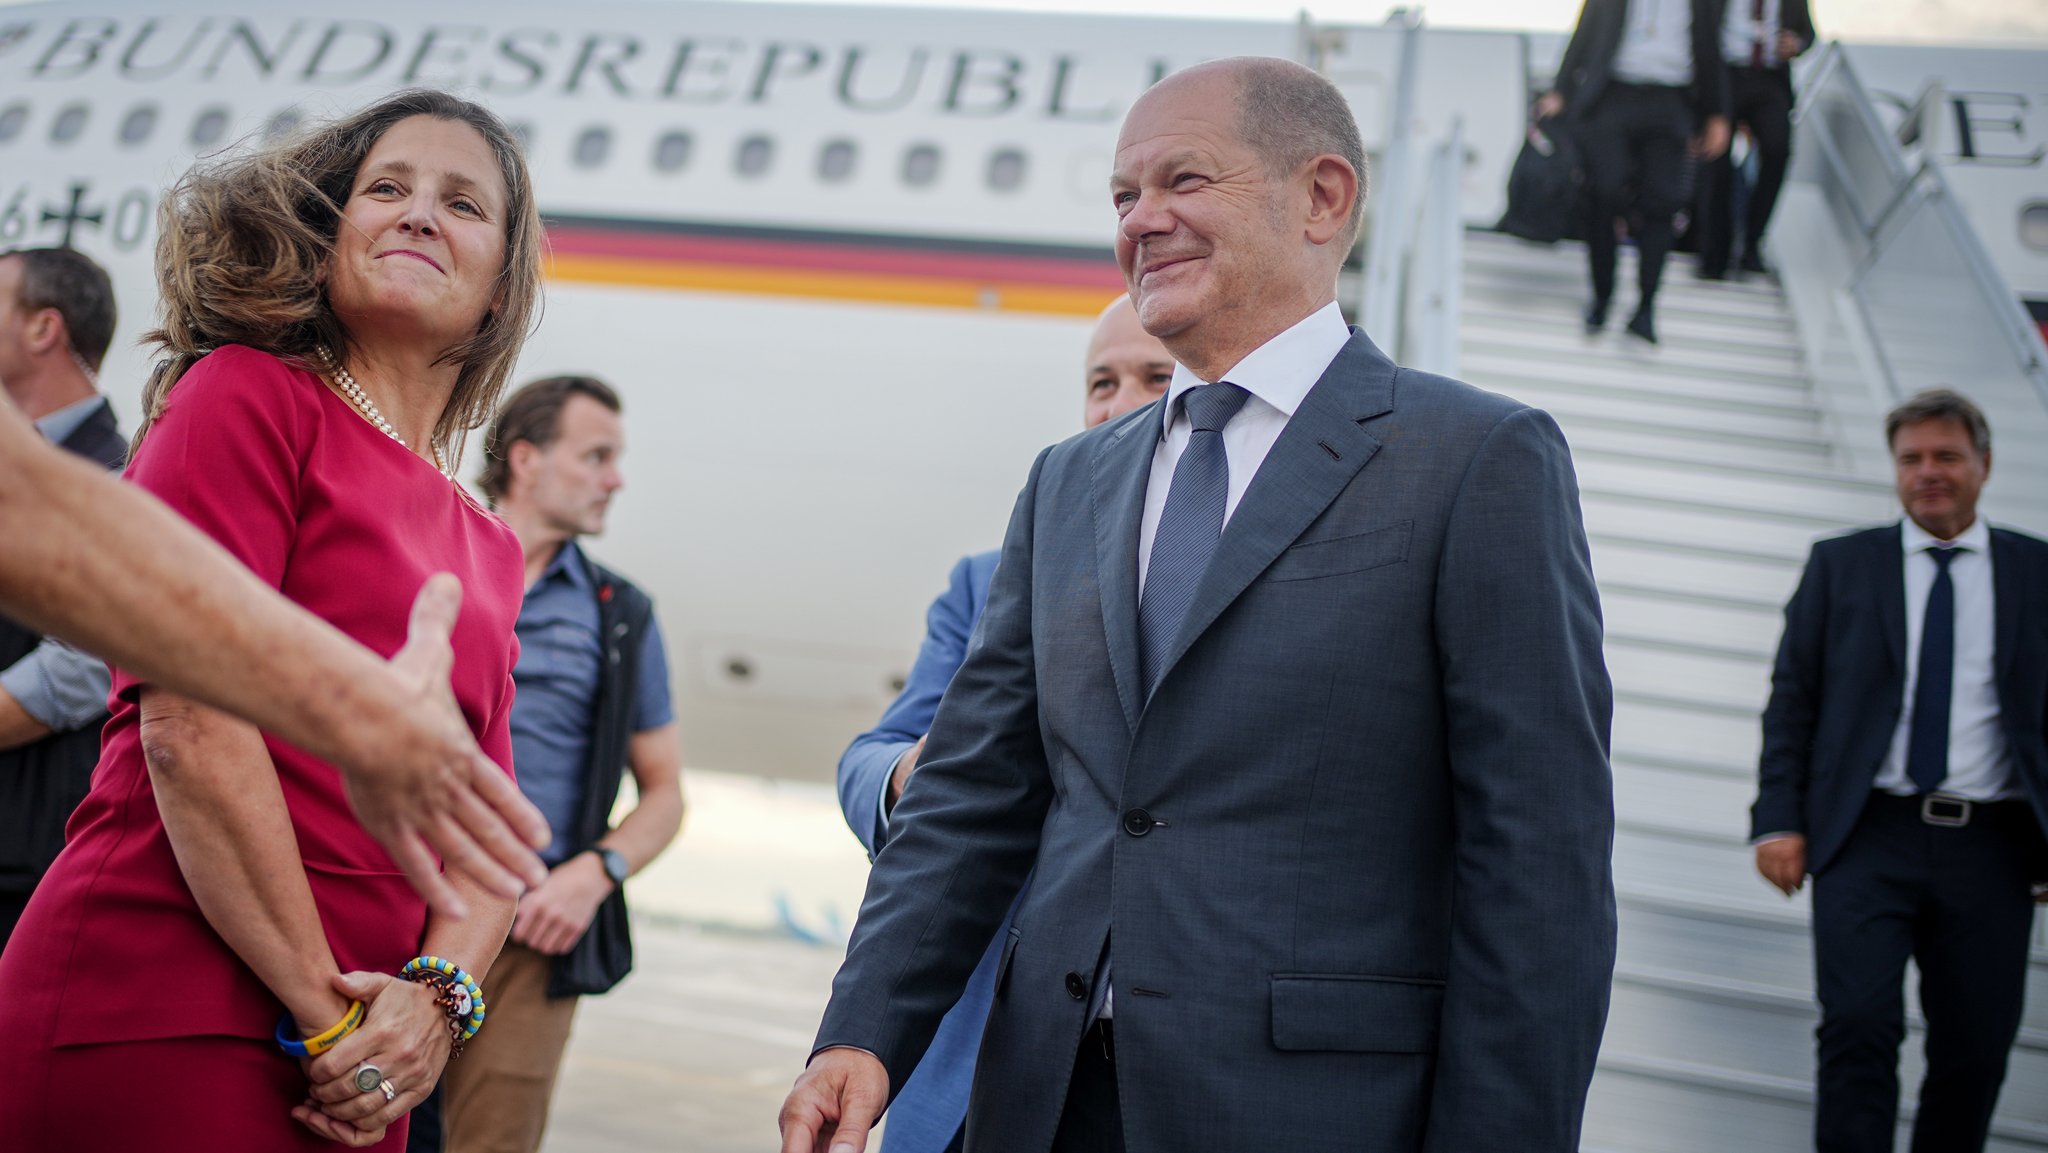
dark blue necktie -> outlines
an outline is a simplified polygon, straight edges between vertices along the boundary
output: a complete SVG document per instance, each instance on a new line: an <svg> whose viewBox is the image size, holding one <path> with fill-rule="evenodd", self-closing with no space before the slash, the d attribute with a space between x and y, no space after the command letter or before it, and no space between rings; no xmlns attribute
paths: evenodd
<svg viewBox="0 0 2048 1153"><path fill-rule="evenodd" d="M1177 462L1155 535L1139 609L1142 673L1148 696L1165 670L1166 659L1191 606L1196 589L1216 549L1224 523L1230 476L1221 431L1249 398L1248 392L1227 382L1193 388L1180 401L1192 424L1190 439Z"/></svg>
<svg viewBox="0 0 2048 1153"><path fill-rule="evenodd" d="M1926 601L1906 761L1908 776L1920 793L1934 792L1947 777L1955 645L1954 589L1949 566L1960 549L1936 546L1927 550L1938 570Z"/></svg>

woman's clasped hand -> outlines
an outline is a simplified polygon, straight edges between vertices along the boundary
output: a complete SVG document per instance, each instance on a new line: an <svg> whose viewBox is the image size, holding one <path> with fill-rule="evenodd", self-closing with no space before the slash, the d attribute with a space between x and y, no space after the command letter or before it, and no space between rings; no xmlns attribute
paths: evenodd
<svg viewBox="0 0 2048 1153"><path fill-rule="evenodd" d="M344 997L362 1001L366 1008L364 1023L323 1055L299 1059L309 1082L308 1101L292 1108L292 1116L315 1133L345 1146L362 1147L382 1141L386 1127L407 1113L428 1095L450 1057L452 1047L447 1012L436 1002L437 988L378 973L352 972L334 977L334 989ZM368 1067L382 1075L366 1089L359 1084L358 1072ZM386 1084L395 1092L388 1101L382 1089Z"/></svg>

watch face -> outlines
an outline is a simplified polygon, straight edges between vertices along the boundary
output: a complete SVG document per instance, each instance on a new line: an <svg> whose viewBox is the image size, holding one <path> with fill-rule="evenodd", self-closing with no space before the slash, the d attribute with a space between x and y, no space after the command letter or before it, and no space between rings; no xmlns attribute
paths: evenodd
<svg viewBox="0 0 2048 1153"><path fill-rule="evenodd" d="M622 884L627 875L627 864L623 856L615 850L601 849L599 853L606 874L617 884Z"/></svg>

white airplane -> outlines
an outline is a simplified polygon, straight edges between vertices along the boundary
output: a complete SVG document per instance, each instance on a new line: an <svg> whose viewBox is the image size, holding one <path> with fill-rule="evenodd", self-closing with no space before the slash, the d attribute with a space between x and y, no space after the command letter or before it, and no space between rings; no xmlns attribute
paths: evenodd
<svg viewBox="0 0 2048 1153"><path fill-rule="evenodd" d="M196 159L412 84L441 86L489 103L525 137L553 249L545 317L521 361L519 379L572 370L609 379L626 397L629 484L596 551L651 589L662 609L691 765L819 780L897 689L920 632L922 610L957 556L996 545L1032 454L1078 428L1086 321L1123 288L1109 252L1108 166L1121 113L1157 77L1198 60L1248 52L1300 58L1308 41L1354 102L1371 149L1384 142L1399 33L1379 27L713 2L417 5L365 0L343 14L298 0L214 0L205 6L68 0L0 9L0 247L73 243L113 271L124 317L101 381L131 428L148 359L136 341L154 312L153 235L161 191ZM2042 196L2048 70L2039 51L1887 46L1856 50L1864 77L1923 132L2009 281L2048 319L2048 200ZM1546 86L1564 42L1557 34L1428 30L1416 112L1438 127L1463 117L1465 218L1481 227L1496 219L1530 95ZM1931 82L1945 89L1913 110Z"/></svg>

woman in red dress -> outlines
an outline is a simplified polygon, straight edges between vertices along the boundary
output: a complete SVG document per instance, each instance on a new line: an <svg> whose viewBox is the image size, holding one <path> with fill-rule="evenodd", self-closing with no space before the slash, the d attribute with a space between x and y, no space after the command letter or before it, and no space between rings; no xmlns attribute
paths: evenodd
<svg viewBox="0 0 2048 1153"><path fill-rule="evenodd" d="M146 420L128 473L286 595L380 654L403 645L413 593L434 572L454 572L467 594L453 639L453 695L486 753L509 767L508 728L523 566L516 538L449 478L460 437L484 419L502 388L537 307L540 229L520 148L491 112L442 93L406 92L282 146L234 157L189 176L167 198L158 253L166 359L145 391ZM346 1146L402 1149L405 1113L433 1087L452 1042L434 987L394 979L414 955L444 956L484 981L511 922L515 903L451 874L468 910L459 920L430 914L394 863L354 820L337 770L244 723L116 672L115 706L90 794L71 820L68 844L32 901L0 965L0 1145L27 1150L268 1151ZM321 1057L294 1060L273 1039L314 1038L351 1016L353 1001L365 1005L361 1024ZM354 1075L366 1064L379 1072L364 1092Z"/></svg>

